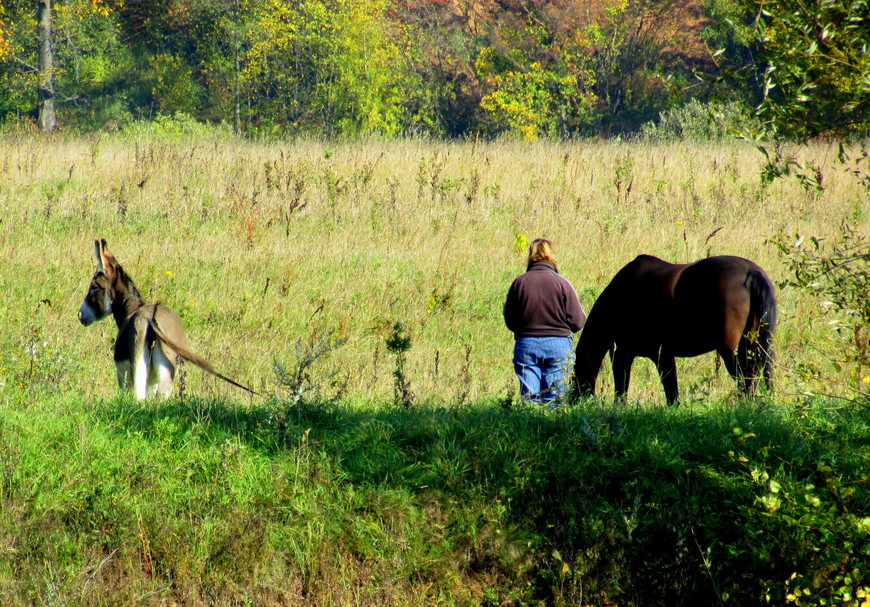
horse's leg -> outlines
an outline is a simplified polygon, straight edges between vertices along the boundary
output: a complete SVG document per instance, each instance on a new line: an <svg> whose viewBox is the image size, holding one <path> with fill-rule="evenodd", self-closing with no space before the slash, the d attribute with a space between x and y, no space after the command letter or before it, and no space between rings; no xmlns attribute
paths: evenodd
<svg viewBox="0 0 870 607"><path fill-rule="evenodd" d="M751 392L753 373L751 356L748 350L747 338L744 334L747 321L748 308L745 313L733 314L726 317L722 344L717 350L723 358L730 375L736 380L739 394L747 394Z"/></svg>
<svg viewBox="0 0 870 607"><path fill-rule="evenodd" d="M615 391L617 398L623 399L627 394L629 388L631 367L633 363L635 356L629 353L623 348L616 347L612 357L612 367L614 379Z"/></svg>
<svg viewBox="0 0 870 607"><path fill-rule="evenodd" d="M756 380L760 379L759 374L759 363L758 358L761 354L753 350L753 345L744 339L740 343L736 353L724 347L717 350L725 363L730 376L736 380L739 393L748 396L753 396L756 384ZM769 383L769 374L765 368L764 378Z"/></svg>
<svg viewBox="0 0 870 607"><path fill-rule="evenodd" d="M734 351L728 349L725 345L717 349L717 352L723 361L727 371L731 377L736 379L738 376L737 359Z"/></svg>
<svg viewBox="0 0 870 607"><path fill-rule="evenodd" d="M670 405L676 404L679 398L676 364L675 356L662 352L660 352L655 362L664 390L667 403Z"/></svg>
<svg viewBox="0 0 870 607"><path fill-rule="evenodd" d="M773 374L772 369L771 354L769 350L764 350L763 356L765 357L763 375L762 373L765 384L765 386L768 392L773 392Z"/></svg>
<svg viewBox="0 0 870 607"><path fill-rule="evenodd" d="M753 355L751 349L751 345L746 337L742 337L738 346L736 359L737 363L737 375L738 389L740 393L746 396L751 396L753 392L755 375L756 371L753 362Z"/></svg>

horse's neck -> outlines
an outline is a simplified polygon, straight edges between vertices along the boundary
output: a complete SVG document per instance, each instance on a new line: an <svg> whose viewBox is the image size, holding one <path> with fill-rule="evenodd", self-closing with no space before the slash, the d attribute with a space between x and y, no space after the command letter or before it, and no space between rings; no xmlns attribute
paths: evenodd
<svg viewBox="0 0 870 607"><path fill-rule="evenodd" d="M133 281L118 267L118 275L115 281L114 288L114 296L112 306L112 313L118 327L120 329L124 322L141 307L146 305Z"/></svg>

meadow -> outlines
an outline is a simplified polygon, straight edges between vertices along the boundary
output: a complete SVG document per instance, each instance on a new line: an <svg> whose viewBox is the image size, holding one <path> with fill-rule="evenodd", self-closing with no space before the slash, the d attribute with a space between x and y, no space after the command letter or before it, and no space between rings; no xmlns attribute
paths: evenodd
<svg viewBox="0 0 870 607"><path fill-rule="evenodd" d="M836 147L820 144L799 152L819 165L825 190L805 190L794 180L760 181L761 155L744 143L537 142L326 141L252 142L220 136L133 132L86 138L7 133L0 138L0 400L0 603L52 605L651 604L858 604L866 598L870 504L865 371L838 360L838 327L816 296L785 285L790 274L771 237L833 239L844 220L866 235L870 219L866 190L836 164ZM614 405L607 371L598 378L600 397L555 413L522 407L510 362L512 341L500 314L510 281L524 270L527 243L537 236L553 239L562 272L574 284L587 311L616 270L642 252L680 263L719 253L749 257L767 270L778 289L775 394L744 403L713 355L677 361L684 404L668 409L651 362L636 362L628 404ZM147 300L170 304L185 320L191 348L261 395L252 397L189 365L173 399L140 403L118 394L111 352L116 330L111 319L84 329L75 316L95 266L93 239L103 237Z"/></svg>

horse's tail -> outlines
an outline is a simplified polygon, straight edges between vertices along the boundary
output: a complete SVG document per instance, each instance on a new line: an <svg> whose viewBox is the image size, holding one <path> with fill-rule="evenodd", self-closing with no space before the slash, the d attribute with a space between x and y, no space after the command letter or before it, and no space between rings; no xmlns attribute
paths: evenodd
<svg viewBox="0 0 870 607"><path fill-rule="evenodd" d="M767 276L759 269L751 269L744 284L750 294L750 305L746 324L738 350L738 362L742 370L747 391L751 393L753 384L756 379L763 378L768 389L772 389L773 343L773 335L777 320L777 308L773 286Z"/></svg>

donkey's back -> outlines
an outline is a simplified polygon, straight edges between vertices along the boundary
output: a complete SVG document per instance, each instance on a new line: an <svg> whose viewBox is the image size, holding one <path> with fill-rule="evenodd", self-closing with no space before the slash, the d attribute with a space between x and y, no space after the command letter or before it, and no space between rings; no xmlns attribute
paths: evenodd
<svg viewBox="0 0 870 607"><path fill-rule="evenodd" d="M145 304L126 319L121 326L115 344L114 358L118 375L119 386L123 389L133 388L138 398L144 398L152 393L168 397L173 389L175 376L181 363L182 359L176 347L187 349L188 345L185 331L180 318L173 310L161 304ZM157 335L154 325L158 327L163 338Z"/></svg>

